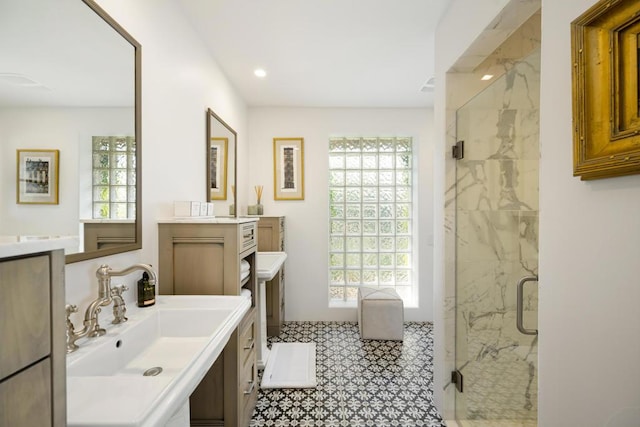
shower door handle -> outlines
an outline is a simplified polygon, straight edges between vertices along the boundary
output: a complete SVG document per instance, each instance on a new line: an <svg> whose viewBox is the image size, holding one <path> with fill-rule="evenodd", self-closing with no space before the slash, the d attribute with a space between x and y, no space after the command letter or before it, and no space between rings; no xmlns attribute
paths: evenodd
<svg viewBox="0 0 640 427"><path fill-rule="evenodd" d="M528 329L524 328L523 323L523 307L524 303L523 298L523 288L525 283L532 281L538 282L538 276L525 276L518 281L517 286L517 307L516 324L517 328L522 334L531 335L538 335L538 329Z"/></svg>

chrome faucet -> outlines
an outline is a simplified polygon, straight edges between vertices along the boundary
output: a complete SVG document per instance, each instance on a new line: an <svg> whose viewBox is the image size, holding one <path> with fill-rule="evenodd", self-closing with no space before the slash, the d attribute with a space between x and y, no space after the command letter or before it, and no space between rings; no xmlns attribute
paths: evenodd
<svg viewBox="0 0 640 427"><path fill-rule="evenodd" d="M119 271L115 271L106 265L101 265L96 272L96 276L98 279L98 298L90 303L85 312L84 320L82 329L76 331L73 324L70 319L71 313L77 312L77 305L66 305L67 321L66 320L67 328L66 334L67 342L67 353L71 353L79 348L76 343L77 340L84 337L97 337L105 334L106 330L99 325L98 318L101 308L114 302L114 319L113 323L121 323L127 320L125 314L126 310L122 296L122 292L127 289L125 286L111 287L111 277L124 276L138 270L146 271L149 275L149 283L155 285L157 282L157 277L155 272L151 266L147 264L136 264Z"/></svg>

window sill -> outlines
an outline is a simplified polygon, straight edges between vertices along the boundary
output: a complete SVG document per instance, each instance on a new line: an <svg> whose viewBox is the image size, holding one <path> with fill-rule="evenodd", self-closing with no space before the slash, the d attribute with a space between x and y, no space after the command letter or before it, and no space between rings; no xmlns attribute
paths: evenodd
<svg viewBox="0 0 640 427"><path fill-rule="evenodd" d="M354 300L350 301L341 301L333 300L329 302L329 308L357 308L357 301Z"/></svg>

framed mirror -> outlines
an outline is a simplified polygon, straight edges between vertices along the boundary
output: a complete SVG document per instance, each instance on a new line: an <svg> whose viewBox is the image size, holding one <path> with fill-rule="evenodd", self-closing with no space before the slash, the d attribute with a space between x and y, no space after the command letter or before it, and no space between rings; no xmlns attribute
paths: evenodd
<svg viewBox="0 0 640 427"><path fill-rule="evenodd" d="M208 108L207 112L206 129L206 174L207 188L206 201L214 203L214 212L216 217L238 217L238 212L236 200L237 192L237 132L232 128L212 110Z"/></svg>
<svg viewBox="0 0 640 427"><path fill-rule="evenodd" d="M3 0L0 4L0 170L2 178L0 186L0 235L43 236L69 235L78 236L79 245L76 251L65 256L68 263L134 250L141 248L141 133L140 44L92 0ZM57 152L57 177L48 175L48 162L31 153ZM40 198L52 190L54 181L58 196L54 203L39 203ZM24 173L39 164L38 174ZM26 199L31 203L17 203Z"/></svg>

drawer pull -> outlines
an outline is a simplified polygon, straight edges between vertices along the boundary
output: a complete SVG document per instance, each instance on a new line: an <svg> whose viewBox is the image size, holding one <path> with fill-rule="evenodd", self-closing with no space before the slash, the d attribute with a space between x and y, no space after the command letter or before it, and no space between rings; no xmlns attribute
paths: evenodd
<svg viewBox="0 0 640 427"><path fill-rule="evenodd" d="M253 391L255 387L256 383L255 381L248 381L251 385L248 390L244 391L244 395L250 395Z"/></svg>
<svg viewBox="0 0 640 427"><path fill-rule="evenodd" d="M251 339L249 342L249 344L244 347L244 350L249 350L253 349L253 348L255 344L255 340Z"/></svg>

